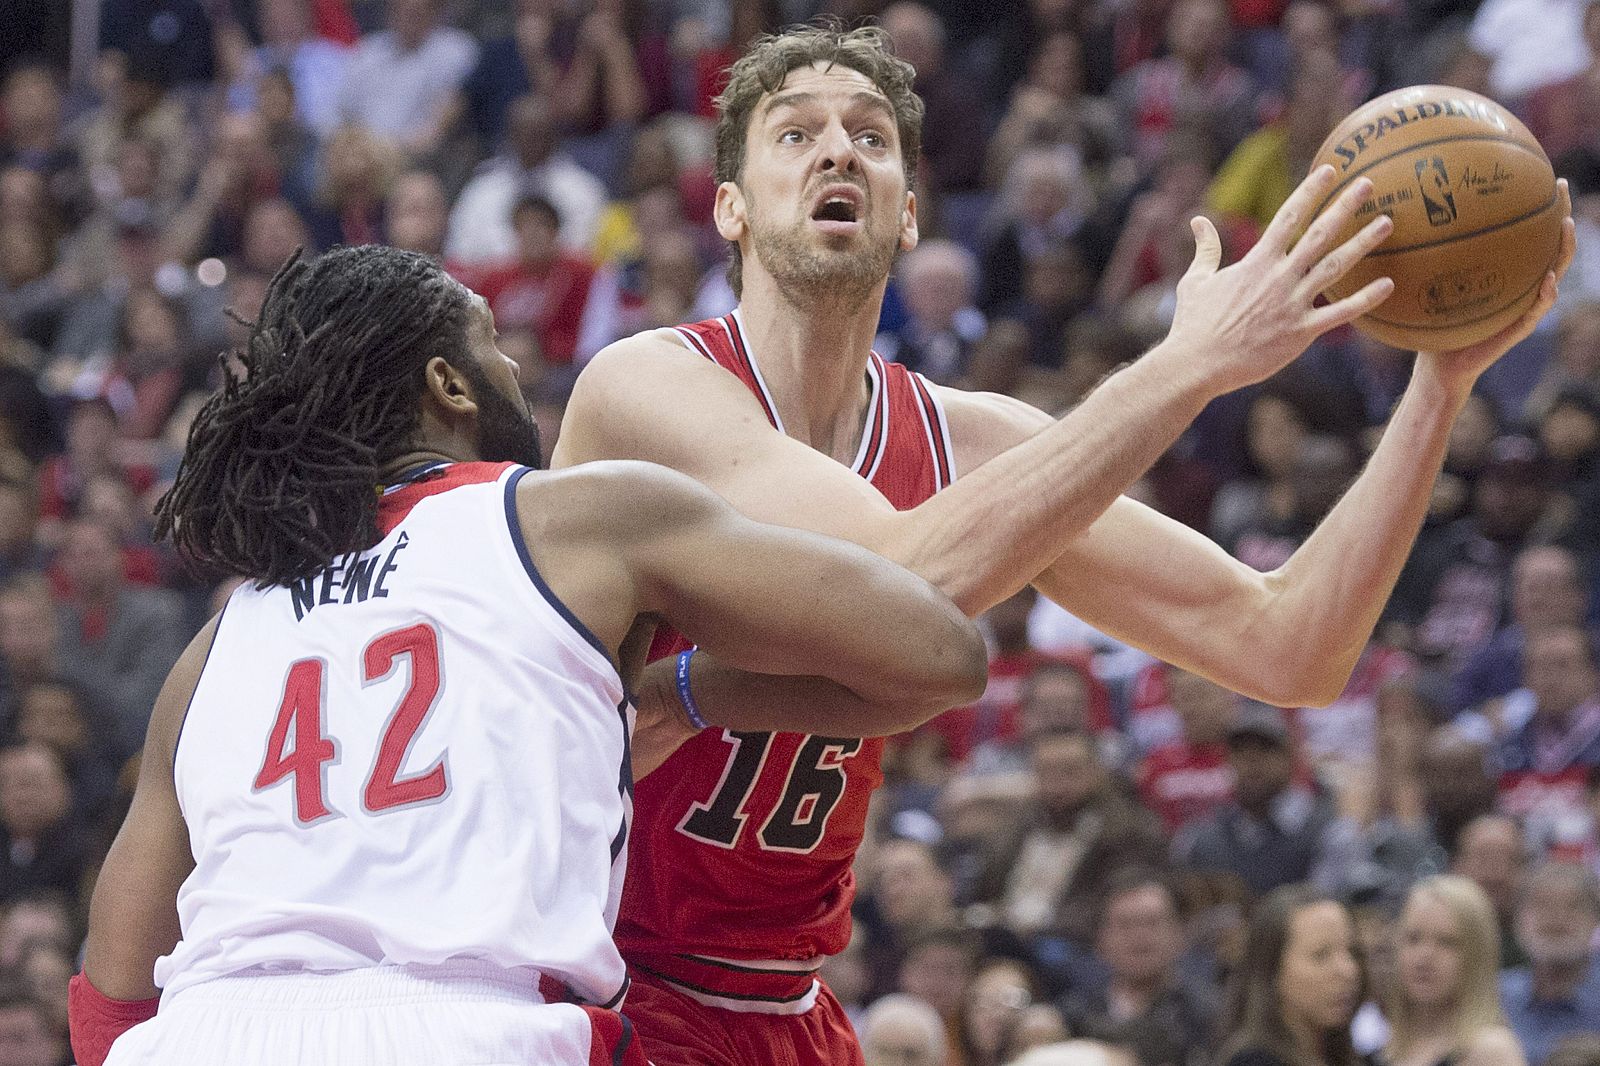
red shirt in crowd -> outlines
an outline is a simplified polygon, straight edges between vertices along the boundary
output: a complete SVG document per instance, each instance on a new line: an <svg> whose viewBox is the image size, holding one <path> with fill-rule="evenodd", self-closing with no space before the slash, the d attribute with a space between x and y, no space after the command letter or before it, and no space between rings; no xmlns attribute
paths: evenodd
<svg viewBox="0 0 1600 1066"><path fill-rule="evenodd" d="M536 334L546 363L565 366L574 360L579 329L594 272L592 265L579 258L563 254L544 266L515 261L490 269L481 276L474 287L488 302L499 330L526 329Z"/></svg>

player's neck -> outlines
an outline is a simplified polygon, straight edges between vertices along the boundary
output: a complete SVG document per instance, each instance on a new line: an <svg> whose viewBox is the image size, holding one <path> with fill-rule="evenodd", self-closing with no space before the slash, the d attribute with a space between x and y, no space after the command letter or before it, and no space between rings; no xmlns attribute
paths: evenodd
<svg viewBox="0 0 1600 1066"><path fill-rule="evenodd" d="M459 450L426 444L421 444L404 452L381 465L378 475L379 486L395 484L408 473L422 467L444 463L475 461L477 456L454 454Z"/></svg>
<svg viewBox="0 0 1600 1066"><path fill-rule="evenodd" d="M856 451L870 394L866 368L876 330L883 285L865 296L842 301L822 301L826 306L799 302L780 292L771 278L761 275L746 286L741 304L741 315L750 346L788 434L844 462Z"/></svg>

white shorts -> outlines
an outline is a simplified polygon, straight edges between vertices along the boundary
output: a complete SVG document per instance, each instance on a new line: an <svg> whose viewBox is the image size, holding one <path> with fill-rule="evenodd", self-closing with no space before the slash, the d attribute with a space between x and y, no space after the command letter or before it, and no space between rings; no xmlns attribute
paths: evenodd
<svg viewBox="0 0 1600 1066"><path fill-rule="evenodd" d="M545 1004L526 979L501 969L463 963L440 967L381 967L330 974L241 975L208 981L177 991L154 1018L127 1031L114 1044L105 1066L489 1066L587 1066L592 1062L609 1063L622 1055L597 1028L590 1009L563 1003Z"/></svg>

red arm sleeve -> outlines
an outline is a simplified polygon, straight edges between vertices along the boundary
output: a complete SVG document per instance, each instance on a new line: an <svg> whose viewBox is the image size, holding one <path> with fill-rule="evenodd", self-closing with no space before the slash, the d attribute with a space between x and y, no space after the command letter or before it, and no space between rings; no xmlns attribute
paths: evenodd
<svg viewBox="0 0 1600 1066"><path fill-rule="evenodd" d="M115 1040L131 1027L156 1016L160 997L134 1001L114 1000L106 996L93 986L81 971L71 979L69 986L69 1020L71 1048L78 1066L102 1066Z"/></svg>

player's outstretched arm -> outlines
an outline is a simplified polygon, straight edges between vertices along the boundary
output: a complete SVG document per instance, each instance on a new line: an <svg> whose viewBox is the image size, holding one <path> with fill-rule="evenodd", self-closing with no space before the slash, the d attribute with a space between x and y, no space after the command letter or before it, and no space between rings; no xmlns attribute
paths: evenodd
<svg viewBox="0 0 1600 1066"><path fill-rule="evenodd" d="M694 662L690 679L707 721L742 729L798 728L848 737L893 733L982 694L986 678L986 653L977 628L927 581L857 546L809 532L756 524L693 480L657 465L603 462L564 472L548 481L582 517L556 540L567 542L559 573L546 575L553 584L609 568L628 577L628 587L611 593L636 614L662 617L719 662ZM572 588L569 604L583 618L588 587ZM586 526L588 536L571 535Z"/></svg>
<svg viewBox="0 0 1600 1066"><path fill-rule="evenodd" d="M1171 443L1211 398L1275 373L1319 334L1372 308L1387 295L1391 284L1383 278L1342 302L1317 308L1316 295L1381 241L1391 225L1382 215L1340 248L1330 248L1337 230L1370 192L1370 183L1356 180L1291 248L1295 234L1334 180L1330 168L1319 170L1292 196L1256 247L1237 264L1220 270L1220 242L1210 223L1196 219L1197 256L1181 284L1175 326L1165 342L1103 384L1074 411L911 511L896 512L863 480L803 444L771 432L759 407L733 377L669 340L650 334L619 343L598 355L581 376L566 415L555 460L558 466L609 458L641 458L674 467L708 484L751 518L839 535L900 562L932 581L969 613L977 613L1014 592L1051 564Z"/></svg>
<svg viewBox="0 0 1600 1066"><path fill-rule="evenodd" d="M1285 706L1327 704L1341 693L1395 583L1422 522L1455 419L1479 375L1511 346L1526 337L1556 300L1556 286L1573 254L1573 226L1567 219L1559 258L1528 315L1498 336L1462 352L1419 355L1411 383L1363 473L1300 549L1278 570L1263 575L1233 559L1204 536L1132 500L1120 499L1035 582L1041 591L1098 628L1247 695ZM954 433L976 451L970 462L1000 452L1049 425L1048 417L1014 400L943 390Z"/></svg>
<svg viewBox="0 0 1600 1066"><path fill-rule="evenodd" d="M99 1066L116 1035L154 1010L147 1002L158 994L152 975L157 958L172 951L181 936L176 901L179 888L194 866L189 839L177 799L173 775L173 758L179 731L216 631L215 619L196 636L170 672L155 704L141 758L139 777L131 807L102 867L93 892L83 974L75 978L70 1000L72 1047L81 1066Z"/></svg>

